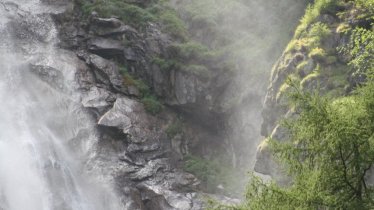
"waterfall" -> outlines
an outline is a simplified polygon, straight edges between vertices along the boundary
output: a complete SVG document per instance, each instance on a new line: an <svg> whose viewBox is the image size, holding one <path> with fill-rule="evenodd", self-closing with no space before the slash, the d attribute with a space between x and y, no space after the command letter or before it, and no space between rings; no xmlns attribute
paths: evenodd
<svg viewBox="0 0 374 210"><path fill-rule="evenodd" d="M60 9L43 3L38 0L0 0L0 132L0 210L111 210L121 209L120 202L108 180L98 179L93 168L88 174L85 164L94 154L94 149L98 140L95 134L94 123L88 114L81 108L74 78L76 69L75 62L75 57L55 47L58 42L57 33L50 15Z"/></svg>

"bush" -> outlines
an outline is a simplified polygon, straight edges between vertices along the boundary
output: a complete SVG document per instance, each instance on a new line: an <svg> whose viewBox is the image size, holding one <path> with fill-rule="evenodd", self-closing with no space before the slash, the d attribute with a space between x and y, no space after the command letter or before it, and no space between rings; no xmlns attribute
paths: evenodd
<svg viewBox="0 0 374 210"><path fill-rule="evenodd" d="M195 65L191 64L193 65L186 65L181 67L181 70L185 72L194 74L202 78L209 78L210 74L210 72L206 66L200 65Z"/></svg>
<svg viewBox="0 0 374 210"><path fill-rule="evenodd" d="M316 23L312 25L311 24L311 29L309 31L308 36L311 37L317 37L319 42L324 39L331 35L332 33L327 24L319 22Z"/></svg>
<svg viewBox="0 0 374 210"><path fill-rule="evenodd" d="M314 4L307 7L305 14L301 20L301 21L295 32L295 38L298 38L305 32L309 25L310 25L316 20L318 16L322 13L332 12L336 10L337 6L341 4L340 3L339 0L316 0Z"/></svg>
<svg viewBox="0 0 374 210"><path fill-rule="evenodd" d="M183 127L184 125L182 120L179 119L177 120L171 124L170 124L166 130L166 132L167 136L171 139L175 137L178 133L179 134L183 132Z"/></svg>
<svg viewBox="0 0 374 210"><path fill-rule="evenodd" d="M323 60L327 54L326 53L324 49L318 47L313 49L312 49L310 53L307 55L311 58L317 61L323 61Z"/></svg>
<svg viewBox="0 0 374 210"><path fill-rule="evenodd" d="M122 74L125 86L135 86L139 91L141 95L141 101L144 105L145 110L153 115L160 113L162 111L163 107L162 103L158 100L156 96L152 95L149 87L145 82L140 79L134 79L132 75L128 73L126 67L122 66L121 68L120 66L120 73Z"/></svg>
<svg viewBox="0 0 374 210"><path fill-rule="evenodd" d="M304 89L307 89L314 88L309 86L312 81L318 80L319 76L320 78L321 73L318 71L313 71L313 72L309 74L300 81L300 87Z"/></svg>
<svg viewBox="0 0 374 210"><path fill-rule="evenodd" d="M190 61L194 60L198 60L202 57L209 51L208 48L201 44L194 42L190 41L192 42L188 42L179 44L174 44L169 47L169 51L172 53L174 58L177 59L182 62Z"/></svg>
<svg viewBox="0 0 374 210"><path fill-rule="evenodd" d="M86 1L82 4L82 9L87 16L92 12L95 11L101 16L104 17L118 16L121 20L128 24L132 25L136 27L140 26L144 26L147 22L155 20L155 17L144 9L138 6L131 4L118 0L97 0L93 3Z"/></svg>
<svg viewBox="0 0 374 210"><path fill-rule="evenodd" d="M179 18L178 14L173 10L166 10L168 11L164 11L159 17L159 19L163 25L164 29L171 35L177 38L179 38L183 40L187 40L188 38L188 34L186 26L183 21Z"/></svg>
<svg viewBox="0 0 374 210"><path fill-rule="evenodd" d="M105 17L117 16L118 17L127 24L131 25L137 28L145 26L147 22L157 22L161 23L164 32L182 40L186 40L188 38L188 34L186 26L175 10L169 7L162 1L156 3L152 3L149 8L143 8L131 3L127 3L123 1L119 0L96 0L92 2L85 0L76 0L78 4L82 9L83 13L88 17L93 11L97 11L100 16Z"/></svg>
<svg viewBox="0 0 374 210"><path fill-rule="evenodd" d="M159 113L163 110L163 105L161 103L155 96L151 95L146 95L148 96L143 97L141 101L144 105L146 111L153 115L155 115Z"/></svg>
<svg viewBox="0 0 374 210"><path fill-rule="evenodd" d="M143 97L150 94L150 89L146 83L140 79L134 79L132 75L128 73L128 71L126 67L122 66L120 68L120 73L123 77L124 85L127 86L134 86L140 91L141 97Z"/></svg>
<svg viewBox="0 0 374 210"><path fill-rule="evenodd" d="M341 25L340 23L336 30L337 33L345 33L351 30L351 28L349 24L345 23L341 23Z"/></svg>
<svg viewBox="0 0 374 210"><path fill-rule="evenodd" d="M179 69L179 68L181 64L176 61L177 60L171 59L164 59L159 57L155 57L154 59L153 57L152 63L158 65L161 71L166 71L166 72L170 71L174 69L175 70Z"/></svg>

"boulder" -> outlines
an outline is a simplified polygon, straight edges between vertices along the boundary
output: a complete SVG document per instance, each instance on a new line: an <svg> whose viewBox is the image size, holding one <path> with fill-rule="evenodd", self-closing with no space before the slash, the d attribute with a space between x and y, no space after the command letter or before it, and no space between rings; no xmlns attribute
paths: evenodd
<svg viewBox="0 0 374 210"><path fill-rule="evenodd" d="M114 104L113 108L106 113L99 119L98 124L104 126L113 127L117 128L121 130L126 134L130 134L130 130L134 128L134 124L136 123L137 117L135 111L137 109L142 109L142 104L139 103L131 99L127 98L118 98Z"/></svg>
<svg viewBox="0 0 374 210"><path fill-rule="evenodd" d="M88 90L90 91L83 92L82 95L82 100L81 102L84 108L93 108L100 112L111 106L115 100L115 96L110 92L105 89L94 86L93 87Z"/></svg>
<svg viewBox="0 0 374 210"><path fill-rule="evenodd" d="M163 139L162 132L156 129L153 123L157 122L157 120L148 114L145 110L143 105L137 101L126 97L121 97L116 100L112 109L107 112L99 119L98 124L102 126L115 128L121 130L122 133L127 135L130 141L136 144L148 142L157 142ZM150 148L141 148L146 150L150 150Z"/></svg>
<svg viewBox="0 0 374 210"><path fill-rule="evenodd" d="M92 66L94 71L97 82L105 84L110 86L116 90L121 92L125 91L123 89L123 80L121 76L120 75L118 66L113 62L99 56L91 54L86 61L90 66Z"/></svg>

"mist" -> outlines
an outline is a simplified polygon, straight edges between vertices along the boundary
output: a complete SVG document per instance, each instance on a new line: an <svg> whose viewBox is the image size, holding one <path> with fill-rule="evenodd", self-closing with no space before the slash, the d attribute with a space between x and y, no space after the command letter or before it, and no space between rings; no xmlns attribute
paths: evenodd
<svg viewBox="0 0 374 210"><path fill-rule="evenodd" d="M224 124L226 131L224 139L224 152L218 157L205 157L209 159L224 159L230 162L236 171L233 179L228 193L237 196L242 194L248 178L247 172L252 172L256 158L257 146L264 137L261 136L261 128L262 118L261 113L272 66L276 61L293 35L294 30L307 5L307 1L299 0L282 0L278 1L266 0L223 0L219 1L213 0L173 0L172 4L187 24L189 33L193 40L206 46L213 50L225 53L225 58L220 62L232 64L233 76L230 83L220 96L221 108L227 115Z"/></svg>

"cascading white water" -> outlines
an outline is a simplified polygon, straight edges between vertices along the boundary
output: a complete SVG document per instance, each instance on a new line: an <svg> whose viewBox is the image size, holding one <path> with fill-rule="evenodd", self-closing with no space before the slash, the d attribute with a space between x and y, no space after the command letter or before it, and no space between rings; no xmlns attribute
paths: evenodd
<svg viewBox="0 0 374 210"><path fill-rule="evenodd" d="M12 0L8 1L0 0L0 210L111 210L121 209L120 201L108 185L92 176L95 172L85 173L84 164L97 141L91 119L80 107L77 99L80 95L74 92L74 78L75 70L74 59L65 55L61 51L56 49L57 37L53 22L48 13L55 9L45 5L38 0ZM63 79L57 84L49 84L31 72L33 66L53 69L62 74L52 75Z"/></svg>

